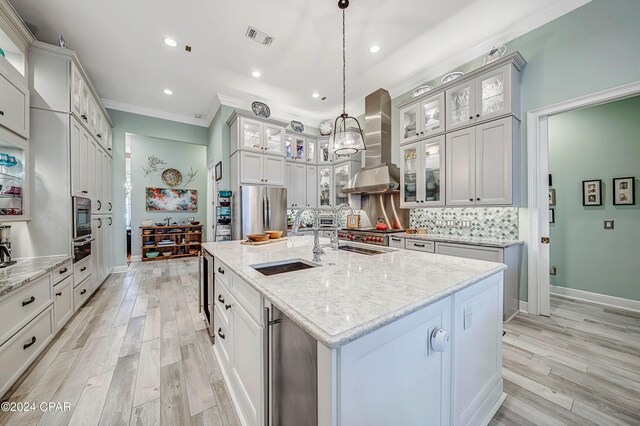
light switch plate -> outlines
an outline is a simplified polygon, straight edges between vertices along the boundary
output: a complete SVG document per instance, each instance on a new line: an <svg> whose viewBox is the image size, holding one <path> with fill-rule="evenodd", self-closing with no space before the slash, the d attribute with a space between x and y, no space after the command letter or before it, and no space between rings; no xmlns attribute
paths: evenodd
<svg viewBox="0 0 640 426"><path fill-rule="evenodd" d="M613 230L614 228L614 220L604 220L604 229L607 230Z"/></svg>

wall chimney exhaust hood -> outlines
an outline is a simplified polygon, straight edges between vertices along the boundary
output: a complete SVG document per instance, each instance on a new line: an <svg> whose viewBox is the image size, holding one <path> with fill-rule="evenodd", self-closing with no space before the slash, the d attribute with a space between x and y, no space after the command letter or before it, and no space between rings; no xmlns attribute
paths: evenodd
<svg viewBox="0 0 640 426"><path fill-rule="evenodd" d="M389 93L382 88L365 97L365 141L366 145L364 166L343 188L343 193L356 194L370 194L394 192L399 190L400 172L398 167L391 163L391 99Z"/></svg>

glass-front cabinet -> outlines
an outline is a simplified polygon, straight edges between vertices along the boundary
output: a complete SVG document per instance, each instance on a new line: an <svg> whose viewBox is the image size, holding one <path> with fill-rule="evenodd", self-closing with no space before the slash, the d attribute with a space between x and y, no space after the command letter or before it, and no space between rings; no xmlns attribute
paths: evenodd
<svg viewBox="0 0 640 426"><path fill-rule="evenodd" d="M27 208L27 198L26 191L28 187L25 177L26 173L25 168L28 163L27 154L27 150L19 149L11 144L7 143L0 139L0 222L9 221L23 220L28 217Z"/></svg>
<svg viewBox="0 0 640 426"><path fill-rule="evenodd" d="M283 128L271 125L264 124L264 132L265 140L264 145L265 153L270 154L280 154L282 153L284 133L285 133Z"/></svg>
<svg viewBox="0 0 640 426"><path fill-rule="evenodd" d="M454 87L446 92L447 100L446 98L447 108L447 130L450 130L462 127L474 121L475 111L475 87L473 79Z"/></svg>
<svg viewBox="0 0 640 426"><path fill-rule="evenodd" d="M342 191L343 187L348 183L351 173L350 174L351 164L349 163L345 163L343 164L334 166L334 170L333 181L335 189L335 205L337 206L341 204L348 204L348 195Z"/></svg>
<svg viewBox="0 0 640 426"><path fill-rule="evenodd" d="M307 138L306 141L306 162L311 164L315 164L317 162L316 157L316 145L317 143L315 139Z"/></svg>
<svg viewBox="0 0 640 426"><path fill-rule="evenodd" d="M240 149L261 152L263 151L263 123L256 121L243 118L242 117L240 127Z"/></svg>
<svg viewBox="0 0 640 426"><path fill-rule="evenodd" d="M317 164L328 164L332 163L333 159L332 154L330 150L330 141L328 137L327 138L319 139L317 142Z"/></svg>
<svg viewBox="0 0 640 426"><path fill-rule="evenodd" d="M400 110L400 117L401 121L400 132L400 143L404 144L412 142L444 132L444 116L442 112L445 97L444 92L434 96L407 106Z"/></svg>
<svg viewBox="0 0 640 426"><path fill-rule="evenodd" d="M440 136L401 147L402 158L401 181L401 207L422 207L444 205L444 184L443 180L445 136Z"/></svg>
<svg viewBox="0 0 640 426"><path fill-rule="evenodd" d="M291 134L287 134L285 140L285 156L287 160L300 161L305 162L306 158L305 150L306 140L304 136Z"/></svg>
<svg viewBox="0 0 640 426"><path fill-rule="evenodd" d="M318 169L318 184L319 188L318 197L318 208L329 207L333 207L334 203L333 200L332 175L332 167L330 166L325 167L319 166Z"/></svg>

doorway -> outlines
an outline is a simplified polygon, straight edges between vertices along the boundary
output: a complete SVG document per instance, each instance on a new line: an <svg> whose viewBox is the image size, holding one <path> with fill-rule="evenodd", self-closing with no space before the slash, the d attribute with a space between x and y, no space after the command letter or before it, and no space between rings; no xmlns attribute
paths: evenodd
<svg viewBox="0 0 640 426"><path fill-rule="evenodd" d="M553 189L553 173L550 182L549 158L550 118L562 113L609 103L640 95L640 81L531 111L527 114L528 132L527 136L528 190L528 217L529 221L528 254L528 304L527 309L530 314L550 316L551 269L550 256L550 244L553 244L553 239L549 240L552 215L558 220L560 212L550 209L550 193L549 189ZM607 201L611 205L611 193L606 193ZM597 165L594 169L594 176L599 173ZM579 179L580 181L592 178ZM561 195L556 193L556 198Z"/></svg>

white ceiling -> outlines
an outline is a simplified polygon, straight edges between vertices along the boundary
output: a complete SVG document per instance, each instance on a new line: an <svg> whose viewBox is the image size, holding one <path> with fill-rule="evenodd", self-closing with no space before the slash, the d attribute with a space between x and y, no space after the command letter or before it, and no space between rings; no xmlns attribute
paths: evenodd
<svg viewBox="0 0 640 426"><path fill-rule="evenodd" d="M39 40L57 44L58 34L63 34L69 48L77 51L100 95L111 106L208 126L219 101L244 106L255 100L267 101L276 117L301 120L314 127L321 119L334 117L341 108L341 17L336 0L90 0L10 0ZM347 12L347 100L349 113L362 113L365 95L383 86L396 96L483 53L493 45L503 43L584 4L590 0L352 0ZM276 39L269 48L244 37L249 25L267 33ZM180 45L173 50L162 43L166 35L176 39ZM374 56L367 51L373 43L383 48ZM314 91L329 98L325 101L311 98ZM262 71L260 80L250 76L253 69ZM163 95L163 88L172 88L174 96ZM184 44L193 46L192 53L185 53ZM202 120L194 120L195 113L205 114Z"/></svg>

